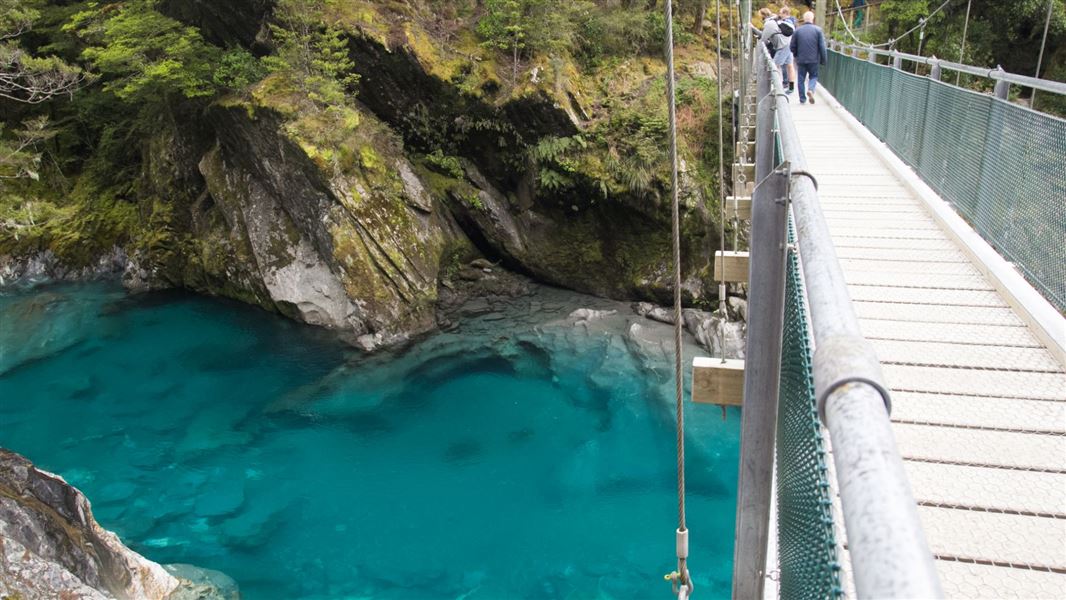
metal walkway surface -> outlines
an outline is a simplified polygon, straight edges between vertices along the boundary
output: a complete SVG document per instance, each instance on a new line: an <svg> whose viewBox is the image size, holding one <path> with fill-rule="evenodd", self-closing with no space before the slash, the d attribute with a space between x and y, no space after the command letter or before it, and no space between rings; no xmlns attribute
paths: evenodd
<svg viewBox="0 0 1066 600"><path fill-rule="evenodd" d="M931 215L920 197L901 181L868 143L829 104L834 101L819 90L817 105L800 105L792 95L792 113L811 172L817 177L821 202L865 337L875 346L893 393L892 424L947 597L955 598L1066 598L1066 372Z"/></svg>

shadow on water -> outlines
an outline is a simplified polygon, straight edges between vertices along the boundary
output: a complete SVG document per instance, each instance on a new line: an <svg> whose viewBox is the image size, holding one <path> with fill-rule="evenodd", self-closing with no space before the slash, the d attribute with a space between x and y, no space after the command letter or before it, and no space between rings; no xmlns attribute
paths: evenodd
<svg viewBox="0 0 1066 600"><path fill-rule="evenodd" d="M448 463L467 463L476 461L484 452L484 445L475 439L465 439L450 443L446 448L443 454L444 461Z"/></svg>

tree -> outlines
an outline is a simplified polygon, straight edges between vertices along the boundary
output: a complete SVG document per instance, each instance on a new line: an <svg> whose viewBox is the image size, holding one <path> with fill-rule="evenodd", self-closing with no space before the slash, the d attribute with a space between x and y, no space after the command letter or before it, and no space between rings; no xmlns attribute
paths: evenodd
<svg viewBox="0 0 1066 600"><path fill-rule="evenodd" d="M217 92L212 76L222 53L218 48L205 42L198 31L158 12L152 0L130 0L126 2L94 5L89 10L76 14L63 30L75 32L87 45L82 56L102 74L105 89L123 100L144 106L170 103L182 98L187 99L210 97Z"/></svg>
<svg viewBox="0 0 1066 600"><path fill-rule="evenodd" d="M697 4L694 27L694 33L698 36L702 36L707 6L706 0L698 0Z"/></svg>
<svg viewBox="0 0 1066 600"><path fill-rule="evenodd" d="M346 88L353 86L358 82L358 75L353 72L354 66L348 54L347 44L342 31L335 26L325 24L321 12L322 0L280 0L276 6L274 14L279 23L271 25L272 36L277 46L277 54L263 59L267 66L273 72L283 72L293 77L316 107L345 104Z"/></svg>
<svg viewBox="0 0 1066 600"><path fill-rule="evenodd" d="M485 4L486 10L485 16L478 22L477 28L479 33L485 40L485 45L512 52L512 85L517 83L519 59L520 52L526 47L527 27L526 14L532 3L530 0L486 0Z"/></svg>
<svg viewBox="0 0 1066 600"><path fill-rule="evenodd" d="M23 0L0 0L0 98L22 103L38 104L60 95L70 95L86 81L86 75L82 70L55 57L36 57L22 49L18 44L18 39L32 28L39 15L35 10L24 5Z"/></svg>
<svg viewBox="0 0 1066 600"><path fill-rule="evenodd" d="M0 0L0 99L25 104L39 104L61 95L71 95L89 79L88 75L79 68L70 65L58 58L33 56L18 45L19 38L31 29L38 16L36 11L26 6L19 0ZM47 116L40 116L23 121L22 128L15 131L14 139L0 137L0 180L26 178L37 179L40 154L36 149L40 143L54 136L54 131L49 128ZM4 125L0 121L0 134Z"/></svg>
<svg viewBox="0 0 1066 600"><path fill-rule="evenodd" d="M55 131L49 128L48 118L44 115L25 120L22 129L15 131L15 139L11 142L0 140L0 180L11 179L29 178L35 180L39 178L38 168L41 161L41 156L37 149L37 145L55 136Z"/></svg>

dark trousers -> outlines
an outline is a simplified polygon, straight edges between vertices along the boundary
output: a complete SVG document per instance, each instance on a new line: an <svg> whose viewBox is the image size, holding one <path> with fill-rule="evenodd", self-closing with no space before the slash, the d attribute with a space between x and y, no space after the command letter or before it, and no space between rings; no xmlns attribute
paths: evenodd
<svg viewBox="0 0 1066 600"><path fill-rule="evenodd" d="M808 76L810 81L809 88L812 95L816 88L819 69L819 63L814 63L796 63L799 92L799 97L801 102L806 102L807 91L807 87L806 83Z"/></svg>

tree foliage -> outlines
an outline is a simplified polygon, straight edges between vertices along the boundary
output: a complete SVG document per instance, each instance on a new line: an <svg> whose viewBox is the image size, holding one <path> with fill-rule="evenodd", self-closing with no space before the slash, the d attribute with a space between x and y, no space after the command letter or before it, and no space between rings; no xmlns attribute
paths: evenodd
<svg viewBox="0 0 1066 600"><path fill-rule="evenodd" d="M921 44L921 54L991 68L1002 66L1006 71L1030 76L1036 73L1049 2L1052 2L1052 11L1040 77L1066 81L1066 0L1014 0L1010 2L995 0L972 0L969 23L965 24L967 1L961 0L950 2L942 11L927 20L923 40L918 31L902 35L939 6L942 0L885 0L880 7L880 26L872 33L871 42L895 40L895 49L916 54ZM1066 99L1052 94L1042 94L1040 108L1062 113L1066 110ZM991 85L987 80L962 78L972 85ZM965 51L963 56L963 33L965 27L966 32ZM1028 97L1029 90L1018 90Z"/></svg>
<svg viewBox="0 0 1066 600"><path fill-rule="evenodd" d="M344 104L347 90L358 82L358 77L353 71L353 67L342 30L324 21L322 13L323 0L279 0L274 12L277 23L271 25L271 33L277 47L277 54L266 58L265 63L272 72L285 74L292 77L316 106L324 107L334 104Z"/></svg>
<svg viewBox="0 0 1066 600"><path fill-rule="evenodd" d="M88 75L82 70L54 56L36 56L19 46L20 37L31 30L40 13L19 0L0 0L0 100L24 104L40 104L58 96L71 95L87 81ZM0 180L25 178L38 179L41 159L37 146L55 135L45 114L26 119L14 132L14 136L3 136L3 122L0 122Z"/></svg>
<svg viewBox="0 0 1066 600"><path fill-rule="evenodd" d="M1030 75L1034 74L1043 34L1049 0L1016 0L1009 2L994 0L972 0L963 62L991 67L1002 65L1005 70ZM881 23L872 40L877 42L898 39L894 47L907 52L916 52L919 44L919 31L900 37L941 4L941 0L886 0L880 6ZM934 55L946 60L959 61L968 2L956 1L949 3L940 13L927 20L921 54L927 56ZM1051 58L1057 54L1059 62L1066 57L1062 53L1066 48L1066 1L1052 0L1053 8L1043 66L1048 67L1056 61Z"/></svg>
<svg viewBox="0 0 1066 600"><path fill-rule="evenodd" d="M19 38L31 30L40 13L20 0L0 0L0 98L22 103L38 104L60 95L70 95L84 83L87 77L84 71L54 56L36 56L19 46Z"/></svg>
<svg viewBox="0 0 1066 600"><path fill-rule="evenodd" d="M104 88L124 101L145 105L157 105L175 101L180 98L191 99L212 96L216 91L213 74L221 55L219 48L207 43L196 29L185 26L157 11L153 0L129 0L120 3L90 4L90 8L75 15L66 30L75 32L87 46L81 56L103 75Z"/></svg>
<svg viewBox="0 0 1066 600"><path fill-rule="evenodd" d="M25 120L20 128L15 131L14 139L10 141L0 141L0 180L8 179L29 178L35 180L39 180L39 167L41 160L40 153L36 150L39 144L53 137L56 133L54 129L50 128L47 116L42 115ZM4 132L0 123L0 133Z"/></svg>

